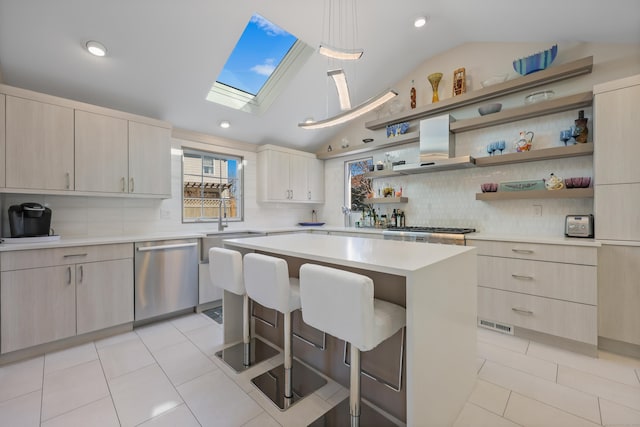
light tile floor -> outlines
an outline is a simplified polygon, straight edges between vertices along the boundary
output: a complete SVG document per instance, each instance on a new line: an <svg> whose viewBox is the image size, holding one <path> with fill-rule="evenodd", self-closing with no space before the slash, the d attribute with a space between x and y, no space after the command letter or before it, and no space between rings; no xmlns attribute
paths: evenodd
<svg viewBox="0 0 640 427"><path fill-rule="evenodd" d="M347 390L333 381L286 412L280 412L255 389L249 379L280 363L281 354L239 375L235 374L213 356L222 346L222 326L203 314L193 314L140 328L117 336L0 367L0 426L86 427L137 426L247 426L252 427L305 426L348 395ZM455 427L476 426L640 426L640 361L603 352L598 359L478 328L478 380L473 391L455 423Z"/></svg>

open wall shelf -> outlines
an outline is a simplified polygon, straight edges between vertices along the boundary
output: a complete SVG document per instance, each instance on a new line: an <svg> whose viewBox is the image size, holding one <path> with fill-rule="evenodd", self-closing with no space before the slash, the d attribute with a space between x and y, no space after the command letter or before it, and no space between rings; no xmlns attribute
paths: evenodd
<svg viewBox="0 0 640 427"><path fill-rule="evenodd" d="M552 190L540 190L504 192L498 192L476 193L476 200L490 201L501 200L530 199L553 199L576 198L593 198L594 194L594 188L572 188L574 189Z"/></svg>
<svg viewBox="0 0 640 427"><path fill-rule="evenodd" d="M476 166L480 167L502 165L527 162L572 157L584 156L593 154L594 148L593 143L578 143L574 145L548 148L533 150L526 152L513 153L476 158Z"/></svg>

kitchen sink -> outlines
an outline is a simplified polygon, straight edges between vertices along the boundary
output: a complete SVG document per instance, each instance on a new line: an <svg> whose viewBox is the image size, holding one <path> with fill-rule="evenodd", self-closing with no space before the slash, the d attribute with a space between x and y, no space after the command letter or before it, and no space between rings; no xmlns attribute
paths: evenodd
<svg viewBox="0 0 640 427"><path fill-rule="evenodd" d="M223 232L207 234L202 240L200 258L200 263L208 263L209 261L208 253L210 248L215 247L223 247L223 240L228 239L263 236L266 233L249 231L231 231L229 232Z"/></svg>

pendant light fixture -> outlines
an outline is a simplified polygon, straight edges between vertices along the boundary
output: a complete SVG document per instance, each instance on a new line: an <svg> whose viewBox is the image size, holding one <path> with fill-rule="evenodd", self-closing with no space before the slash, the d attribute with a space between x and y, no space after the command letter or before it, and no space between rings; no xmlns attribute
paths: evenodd
<svg viewBox="0 0 640 427"><path fill-rule="evenodd" d="M354 48L357 35L357 15L356 0L326 0L322 26L327 29L327 33L322 36L327 41L320 44L318 52L327 57L330 65L327 76L332 78L337 90L340 107L342 112L335 116L324 120L316 121L307 119L297 125L305 129L320 129L344 123L375 109L397 95L395 91L389 89L375 97L371 98L359 105L352 108L346 74L342 66L343 61L352 62L361 58L364 50Z"/></svg>

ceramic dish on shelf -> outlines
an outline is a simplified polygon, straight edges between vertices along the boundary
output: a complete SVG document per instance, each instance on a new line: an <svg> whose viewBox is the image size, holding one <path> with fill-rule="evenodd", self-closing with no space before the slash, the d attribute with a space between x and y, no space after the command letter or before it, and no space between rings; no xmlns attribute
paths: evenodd
<svg viewBox="0 0 640 427"><path fill-rule="evenodd" d="M520 75L528 75L528 74L546 69L554 60L557 54L558 46L554 44L552 47L544 51L533 54L526 57L517 59L513 61L513 67Z"/></svg>
<svg viewBox="0 0 640 427"><path fill-rule="evenodd" d="M484 88L490 86L506 81L508 77L508 74L498 74L500 75L495 75L481 82L481 86Z"/></svg>
<svg viewBox="0 0 640 427"><path fill-rule="evenodd" d="M299 222L298 225L303 226L321 226L325 224L324 222Z"/></svg>
<svg viewBox="0 0 640 427"><path fill-rule="evenodd" d="M480 107L478 109L479 114L482 116L489 114L495 113L501 111L502 105L501 103L490 103L492 104L487 104Z"/></svg>
<svg viewBox="0 0 640 427"><path fill-rule="evenodd" d="M543 101L550 100L554 97L555 93L551 90L543 90L545 91L540 91L530 94L525 97L524 102L527 105Z"/></svg>

